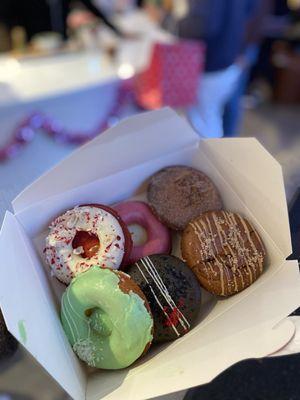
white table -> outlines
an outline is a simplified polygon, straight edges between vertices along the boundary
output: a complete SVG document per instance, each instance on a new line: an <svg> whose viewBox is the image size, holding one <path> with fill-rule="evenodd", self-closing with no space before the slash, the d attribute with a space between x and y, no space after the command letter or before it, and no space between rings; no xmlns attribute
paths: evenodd
<svg viewBox="0 0 300 400"><path fill-rule="evenodd" d="M13 59L7 58L0 60L0 76L4 77L1 73L5 69L4 65L16 65L7 73L5 84L0 82L0 147L11 137L14 128L21 120L35 110L41 111L59 121L67 128L85 131L91 129L105 117L114 100L119 79L117 73L117 67L104 55L100 53L80 53L78 54L57 56L50 59L30 60L19 63ZM4 210L8 207L10 202L21 189L72 151L75 147L55 143L52 139L41 133L16 158L0 165L0 220L2 220Z"/></svg>
<svg viewBox="0 0 300 400"><path fill-rule="evenodd" d="M100 50L89 51L76 53L63 53L59 55L36 58L24 58L19 60L7 55L0 56L0 108L20 104L26 104L47 99L51 99L70 94L86 89L96 87L126 76L126 67L124 76L124 64L130 64L132 71L142 69L147 63L153 42L170 40L170 35L163 31L149 19L143 12L136 11L116 18L116 23L125 31L138 34L137 38L133 40L120 39L117 44L117 56L115 60Z"/></svg>
<svg viewBox="0 0 300 400"><path fill-rule="evenodd" d="M64 53L56 56L18 60L12 57L6 56L0 57L0 107L14 106L58 97L62 95L74 93L80 90L104 84L117 78L117 65L113 64L109 57L103 53L81 52L79 53Z"/></svg>

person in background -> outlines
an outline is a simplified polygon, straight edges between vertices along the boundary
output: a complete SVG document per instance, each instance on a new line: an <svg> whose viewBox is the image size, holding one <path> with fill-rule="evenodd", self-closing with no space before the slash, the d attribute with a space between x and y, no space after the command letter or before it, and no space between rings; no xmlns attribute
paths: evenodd
<svg viewBox="0 0 300 400"><path fill-rule="evenodd" d="M200 82L198 93L198 100L196 105L187 110L187 115L194 128L202 137L223 137L223 125L222 118L225 105L233 92L240 76L242 68L239 63L239 59L246 32L246 26L254 11L258 0L188 0L188 14L182 19L175 21L170 14L166 13L163 9L159 10L156 2L151 1L151 8L157 7L157 20L161 21L162 25L166 26L181 38L201 40L206 44L206 59L205 72Z"/></svg>
<svg viewBox="0 0 300 400"><path fill-rule="evenodd" d="M118 13L122 13L130 11L135 8L136 8L137 5L136 0L93 0L94 5L101 9L106 15L110 15L117 12Z"/></svg>
<svg viewBox="0 0 300 400"><path fill-rule="evenodd" d="M10 28L17 25L25 28L28 39L30 40L35 34L48 31L60 32L66 39L67 33L66 21L73 1L67 0L0 0L0 20L5 21L6 25ZM80 0L80 3L84 5L88 10L101 20L119 36L124 35L105 15L100 8L96 7L91 0Z"/></svg>
<svg viewBox="0 0 300 400"><path fill-rule="evenodd" d="M257 61L261 42L263 38L263 32L267 18L271 15L274 7L274 0L260 0L251 19L248 21L245 39L244 51L240 57L240 65L243 67L235 89L225 107L223 119L224 137L230 137L237 136L239 130L239 126L241 118L241 99L246 90L249 79L250 72L252 68Z"/></svg>
<svg viewBox="0 0 300 400"><path fill-rule="evenodd" d="M277 42L290 43L289 34L293 28L293 22L292 11L289 9L287 0L273 0L272 14L267 18L267 22L264 31L264 38L261 43L257 60L251 71L251 79L252 79L249 98L250 100L250 105L254 106L268 100L272 96L273 90L276 85L276 74L274 66L274 58L278 52Z"/></svg>

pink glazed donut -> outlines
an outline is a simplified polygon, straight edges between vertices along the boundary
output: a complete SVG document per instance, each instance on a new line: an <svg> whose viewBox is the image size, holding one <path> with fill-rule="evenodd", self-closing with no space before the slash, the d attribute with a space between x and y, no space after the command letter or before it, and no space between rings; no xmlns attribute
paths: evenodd
<svg viewBox="0 0 300 400"><path fill-rule="evenodd" d="M171 234L167 227L165 226L155 217L150 208L146 203L139 201L130 201L118 204L114 208L128 227L129 231L133 233L129 226L137 225L145 229L147 236L144 244L135 244L134 235L132 234L133 238L133 245L129 259L129 264L132 264L144 257L153 254L170 253L171 249Z"/></svg>

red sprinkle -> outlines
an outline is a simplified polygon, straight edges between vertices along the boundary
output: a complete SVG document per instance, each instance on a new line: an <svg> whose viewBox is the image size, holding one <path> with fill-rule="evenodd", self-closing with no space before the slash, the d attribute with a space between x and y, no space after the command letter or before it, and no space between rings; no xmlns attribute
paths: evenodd
<svg viewBox="0 0 300 400"><path fill-rule="evenodd" d="M168 327L173 326L177 326L179 322L180 316L180 312L178 308L176 307L172 308L170 313L169 310L168 312L169 308L167 305L163 310L164 310L168 317L164 323L164 326ZM180 298L178 304L179 307L184 305L184 299L182 298Z"/></svg>

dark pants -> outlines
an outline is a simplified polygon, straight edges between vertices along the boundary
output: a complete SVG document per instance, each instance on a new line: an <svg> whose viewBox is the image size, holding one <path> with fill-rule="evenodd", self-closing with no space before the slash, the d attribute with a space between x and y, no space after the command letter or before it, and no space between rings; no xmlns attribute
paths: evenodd
<svg viewBox="0 0 300 400"><path fill-rule="evenodd" d="M236 86L236 88L227 104L226 104L223 117L223 121L224 137L232 137L237 136L239 131L239 127L242 115L241 101L242 97L246 90L251 70L257 59L258 55L259 48L255 45L251 45L245 52L245 56L247 61L247 67L243 71Z"/></svg>

